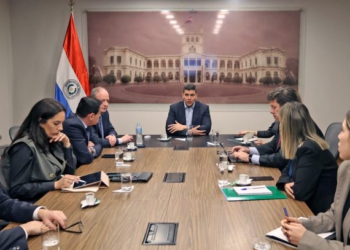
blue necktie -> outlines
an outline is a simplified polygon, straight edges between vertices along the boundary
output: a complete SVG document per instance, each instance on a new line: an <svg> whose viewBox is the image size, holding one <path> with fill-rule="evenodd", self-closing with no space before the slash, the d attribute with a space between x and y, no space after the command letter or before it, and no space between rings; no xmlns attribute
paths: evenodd
<svg viewBox="0 0 350 250"><path fill-rule="evenodd" d="M103 125L102 121L102 117L100 117L99 122L99 128L100 130L101 138L105 138L104 135Z"/></svg>

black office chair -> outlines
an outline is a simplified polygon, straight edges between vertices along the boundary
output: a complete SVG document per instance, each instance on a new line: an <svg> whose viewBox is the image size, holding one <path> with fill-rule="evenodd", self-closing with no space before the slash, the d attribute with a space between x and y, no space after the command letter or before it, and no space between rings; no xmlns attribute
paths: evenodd
<svg viewBox="0 0 350 250"><path fill-rule="evenodd" d="M0 148L0 159L1 157L5 151L9 146L10 145L1 145Z"/></svg>
<svg viewBox="0 0 350 250"><path fill-rule="evenodd" d="M20 128L19 126L12 126L9 130L9 135L12 142L13 140L17 134Z"/></svg>
<svg viewBox="0 0 350 250"><path fill-rule="evenodd" d="M333 122L335 123L331 123L328 127L325 134L325 139L329 145L329 149L337 161L339 155L338 148L339 139L338 138L339 133L341 132L342 124L341 122Z"/></svg>

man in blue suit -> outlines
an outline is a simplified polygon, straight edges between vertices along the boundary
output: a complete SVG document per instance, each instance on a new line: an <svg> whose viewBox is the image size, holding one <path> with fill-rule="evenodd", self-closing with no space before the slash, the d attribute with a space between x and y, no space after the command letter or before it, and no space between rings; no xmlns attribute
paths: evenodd
<svg viewBox="0 0 350 250"><path fill-rule="evenodd" d="M184 86L182 96L183 101L176 103L171 105L166 123L166 131L167 135L182 136L186 135L187 131L191 125L193 126L192 131L194 135L209 135L211 128L211 119L210 115L209 106L198 101L197 101L197 91L196 87L193 83L189 83Z"/></svg>
<svg viewBox="0 0 350 250"><path fill-rule="evenodd" d="M97 87L91 90L91 96L101 101L101 116L98 123L92 127L99 138L99 143L104 147L111 147L132 141L133 141L133 136L127 135L122 136L121 138L117 138L118 135L110 121L109 114L107 110L109 105L109 94L105 88L101 87Z"/></svg>
<svg viewBox="0 0 350 250"><path fill-rule="evenodd" d="M28 249L27 243L27 239L29 235L36 235L41 234L41 229L45 224L47 227L55 229L55 225L51 222L56 221L64 228L66 228L66 221L67 219L63 212L59 211L52 211L48 210L43 207L36 206L26 202L22 202L11 198L4 193L0 187L0 219L22 223L26 223L19 226L6 230L0 231L0 249ZM33 221L31 220L43 220L41 221Z"/></svg>
<svg viewBox="0 0 350 250"><path fill-rule="evenodd" d="M73 151L77 159L77 167L82 165L91 163L93 159L99 156L102 150L102 146L99 141L96 135L93 131L92 126L97 124L99 120L101 113L100 109L101 103L100 101L94 98L90 97L83 97L80 101L76 110L76 114L72 114L64 121L63 126L63 131L69 138L73 148Z"/></svg>

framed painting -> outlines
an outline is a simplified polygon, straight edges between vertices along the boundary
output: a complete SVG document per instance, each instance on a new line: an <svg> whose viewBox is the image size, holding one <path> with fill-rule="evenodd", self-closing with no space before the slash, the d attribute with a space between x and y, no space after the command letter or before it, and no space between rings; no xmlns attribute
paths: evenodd
<svg viewBox="0 0 350 250"><path fill-rule="evenodd" d="M279 85L290 85L297 88L299 71L300 11L233 11L227 10L193 11L133 11L99 12L89 11L87 15L88 37L89 70L91 87L102 86L109 91L111 103L170 103L178 101L185 83L193 83L197 86L198 94L202 102L209 103L266 103L266 96L269 91Z"/></svg>

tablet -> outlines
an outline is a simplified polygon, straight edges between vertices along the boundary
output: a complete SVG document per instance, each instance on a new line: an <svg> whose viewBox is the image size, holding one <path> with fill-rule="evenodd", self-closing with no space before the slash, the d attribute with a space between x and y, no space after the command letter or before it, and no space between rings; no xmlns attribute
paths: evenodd
<svg viewBox="0 0 350 250"><path fill-rule="evenodd" d="M95 173L94 173L86 175L80 177L81 181L82 180L86 182L75 182L73 186L73 188L79 188L95 184L100 182L101 180L101 172L97 172Z"/></svg>

